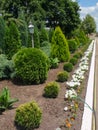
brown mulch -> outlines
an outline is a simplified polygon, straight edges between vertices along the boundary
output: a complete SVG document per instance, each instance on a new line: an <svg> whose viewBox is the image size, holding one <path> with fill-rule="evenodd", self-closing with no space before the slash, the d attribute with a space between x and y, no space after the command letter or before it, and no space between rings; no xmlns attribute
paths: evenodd
<svg viewBox="0 0 98 130"><path fill-rule="evenodd" d="M7 110L0 115L0 130L18 130L14 124L15 115L15 111L17 107L21 104L34 100L38 103L41 108L43 112L42 117L42 121L39 128L35 129L38 130L56 130L56 128L61 127L61 130L65 130L67 128L63 127L65 123L65 120L68 115L68 113L64 111L64 107L66 106L66 100L65 102L64 97L66 90L66 83L60 83L61 88L58 97L54 99L51 99L43 97L43 90L45 86L45 84L51 81L52 81L56 80L57 74L59 71L63 70L63 64L65 63L60 63L59 66L59 68L55 69L51 69L49 72L47 81L43 84L38 85L34 85L24 86L20 85L20 86L14 84L10 81L8 80L0 81L0 91L1 91L3 87L7 86L9 88L11 95L12 98L18 98L19 100L19 102L15 103L12 110ZM70 129L73 130L80 130L81 124L82 115L83 111L83 103L80 102L78 111L77 112L77 116L75 120L72 128ZM86 77L82 84L82 85L84 88L81 95L83 99L85 97L88 75L88 73L86 73Z"/></svg>

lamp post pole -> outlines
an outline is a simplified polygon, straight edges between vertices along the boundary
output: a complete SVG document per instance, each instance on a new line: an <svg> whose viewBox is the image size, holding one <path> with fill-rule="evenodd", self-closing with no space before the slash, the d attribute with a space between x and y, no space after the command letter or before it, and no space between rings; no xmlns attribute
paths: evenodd
<svg viewBox="0 0 98 130"><path fill-rule="evenodd" d="M31 34L32 40L32 48L34 48L34 41L33 37L34 31L34 26L30 20L29 26L28 26L30 34Z"/></svg>

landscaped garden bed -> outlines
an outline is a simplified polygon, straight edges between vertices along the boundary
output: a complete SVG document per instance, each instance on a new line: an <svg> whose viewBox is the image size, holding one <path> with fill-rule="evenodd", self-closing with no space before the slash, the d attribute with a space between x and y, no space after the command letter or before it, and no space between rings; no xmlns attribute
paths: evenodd
<svg viewBox="0 0 98 130"><path fill-rule="evenodd" d="M15 120L16 108L21 104L35 100L38 104L40 107L42 111L42 120L40 125L38 129L37 127L37 130L56 130L57 128L61 128L61 130L64 130L69 128L72 130L80 130L84 103L80 101L77 103L76 101L76 107L72 109L70 107L70 101L65 99L65 93L68 86L67 86L66 82L60 83L60 91L57 98L45 98L43 95L46 84L52 81L56 81L58 72L63 71L63 69L64 63L60 63L58 68L54 69L51 69L48 74L48 78L45 83L44 83L37 85L24 85L26 86L20 85L21 86L13 84L10 80L8 80L0 81L0 90L6 86L9 88L11 95L11 97L20 99L19 100L19 102L18 102L13 105L13 109L7 110L3 112L0 116L0 128L2 128L2 130L15 130L20 129L15 126ZM87 82L89 73L89 68L85 73L84 78L85 76L85 80L82 81L80 90L79 88L77 91L79 91L80 97L84 99L85 98ZM75 66L73 71L71 72L68 80L70 81L72 79L72 75L79 65L79 63L78 62ZM65 106L69 107L69 110L64 110ZM71 117L71 116L73 112L74 116ZM70 122L69 120L70 117ZM90 61L89 62L90 64Z"/></svg>

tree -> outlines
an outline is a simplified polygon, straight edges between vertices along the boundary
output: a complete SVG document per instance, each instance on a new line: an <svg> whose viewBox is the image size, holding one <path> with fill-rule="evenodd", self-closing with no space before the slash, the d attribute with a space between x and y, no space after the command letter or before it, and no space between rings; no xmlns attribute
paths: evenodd
<svg viewBox="0 0 98 130"><path fill-rule="evenodd" d="M81 25L81 29L87 34L90 34L96 32L96 23L93 17L88 14L87 14L85 18L83 20Z"/></svg>
<svg viewBox="0 0 98 130"><path fill-rule="evenodd" d="M68 44L66 39L60 28L61 27L56 27L56 28L53 35L52 40L52 45L51 56L54 58L58 58L59 60L59 61L63 62L64 61L68 61L70 57L70 54Z"/></svg>
<svg viewBox="0 0 98 130"><path fill-rule="evenodd" d="M6 26L6 30L5 41L5 45L4 43L3 47L4 52L10 60L12 57L21 47L20 35L17 27L15 23L11 22L9 26Z"/></svg>
<svg viewBox="0 0 98 130"><path fill-rule="evenodd" d="M34 20L38 22L38 21L40 22L43 18L45 15L45 13L42 7L41 8L41 4L42 0L41 1L39 0L34 1L36 0L24 0L26 1L22 0L14 0L16 1L11 0L7 1L8 0L0 0L1 6L1 8L5 15L6 14L10 14L13 16L11 17L18 18L19 14L21 9L25 11L24 12L27 22L28 21L32 18L33 15Z"/></svg>
<svg viewBox="0 0 98 130"><path fill-rule="evenodd" d="M46 24L50 27L51 27L55 28L58 24L60 26L63 31L66 35L70 35L71 32L77 28L80 23L80 19L79 10L80 10L79 6L77 2L73 2L72 0L62 0L56 1L58 0L54 0L48 1L50 0L44 0L43 4L42 5L42 6L46 12L46 19L48 22L48 24Z"/></svg>

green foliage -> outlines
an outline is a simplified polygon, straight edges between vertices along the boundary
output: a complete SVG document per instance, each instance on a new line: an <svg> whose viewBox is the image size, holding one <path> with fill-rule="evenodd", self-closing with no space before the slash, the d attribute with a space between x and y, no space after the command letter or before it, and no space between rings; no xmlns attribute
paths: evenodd
<svg viewBox="0 0 98 130"><path fill-rule="evenodd" d="M58 95L60 88L59 84L56 82L51 82L47 84L44 89L44 96L50 98L56 98Z"/></svg>
<svg viewBox="0 0 98 130"><path fill-rule="evenodd" d="M74 36L77 36L80 43L80 46L82 46L86 44L87 42L88 44L89 39L88 38L84 32L85 31L83 31L79 29L78 29L74 31Z"/></svg>
<svg viewBox="0 0 98 130"><path fill-rule="evenodd" d="M80 42L78 38L78 37L75 36L75 40L77 44L78 49L80 46Z"/></svg>
<svg viewBox="0 0 98 130"><path fill-rule="evenodd" d="M71 63L74 65L76 65L78 61L78 59L74 57L73 56L70 60L70 64Z"/></svg>
<svg viewBox="0 0 98 130"><path fill-rule="evenodd" d="M50 58L50 68L54 68L52 69L58 68L58 64L59 62L58 58Z"/></svg>
<svg viewBox="0 0 98 130"><path fill-rule="evenodd" d="M41 43L43 43L45 41L49 41L49 39L47 31L46 31L43 27L40 32L40 36L39 34L40 40L40 44L41 48L43 45Z"/></svg>
<svg viewBox="0 0 98 130"><path fill-rule="evenodd" d="M4 54L0 54L0 79L9 79L10 78L12 73L14 69L14 67L12 61L7 59L7 58Z"/></svg>
<svg viewBox="0 0 98 130"><path fill-rule="evenodd" d="M46 18L48 22L47 26L54 28L57 26L58 26L58 22L61 29L65 32L63 33L67 35L66 36L70 35L71 31L76 29L80 23L80 16L79 12L80 8L77 1L73 2L72 0L60 0L58 1L54 0L48 1L50 0L43 0L42 6L46 12Z"/></svg>
<svg viewBox="0 0 98 130"><path fill-rule="evenodd" d="M31 130L35 128L39 127L40 123L41 123L42 113L42 112L38 105L35 101L31 101L31 102L20 105L16 110L16 112L15 121L16 125L20 126L21 128L27 130Z"/></svg>
<svg viewBox="0 0 98 130"><path fill-rule="evenodd" d="M15 23L11 22L9 26L10 27L6 27L6 32L5 43L3 47L4 52L10 60L14 54L21 48L20 36L17 26L16 27Z"/></svg>
<svg viewBox="0 0 98 130"><path fill-rule="evenodd" d="M34 27L34 35L33 33L34 37L34 47L36 48L40 48L40 44L39 33L37 27Z"/></svg>
<svg viewBox="0 0 98 130"><path fill-rule="evenodd" d="M51 43L47 42L49 41L44 41L41 45L43 46L39 48L44 51L48 57L50 57L51 49Z"/></svg>
<svg viewBox="0 0 98 130"><path fill-rule="evenodd" d="M21 10L19 13L19 17L18 17L21 22L22 23L18 24L18 28L20 33L20 37L22 45L22 46L26 46L27 48L28 42L28 28L25 17L24 16L24 12Z"/></svg>
<svg viewBox="0 0 98 130"><path fill-rule="evenodd" d="M51 43L52 42L52 38L54 31L53 27L52 29L51 27L49 30L49 42Z"/></svg>
<svg viewBox="0 0 98 130"><path fill-rule="evenodd" d="M62 82L64 82L68 80L69 75L67 71L61 71L63 72L59 72L57 75L57 81Z"/></svg>
<svg viewBox="0 0 98 130"><path fill-rule="evenodd" d="M0 46L1 50L4 43L5 31L5 23L3 18L2 17L1 15L0 17Z"/></svg>
<svg viewBox="0 0 98 130"><path fill-rule="evenodd" d="M71 39L69 40L68 41L69 49L71 53L74 53L78 47L77 48L77 43L75 39Z"/></svg>
<svg viewBox="0 0 98 130"><path fill-rule="evenodd" d="M18 101L18 99L11 99L10 97L10 93L8 88L6 87L4 87L0 95L0 112L4 111L4 110L12 108L13 104L14 103Z"/></svg>
<svg viewBox="0 0 98 130"><path fill-rule="evenodd" d="M63 69L68 72L71 72L73 69L73 64L69 62L68 62L64 64Z"/></svg>
<svg viewBox="0 0 98 130"><path fill-rule="evenodd" d="M85 18L83 20L81 26L81 30L82 30L87 34L95 33L96 31L96 23L94 19L91 15L87 14Z"/></svg>
<svg viewBox="0 0 98 130"><path fill-rule="evenodd" d="M55 58L57 57L59 61L63 62L64 61L68 61L70 57L70 54L68 44L66 39L60 28L61 27L56 27L56 28L53 35L52 40L52 46L51 55L54 59Z"/></svg>
<svg viewBox="0 0 98 130"><path fill-rule="evenodd" d="M84 54L80 51L77 52L72 56L78 59L82 57L83 55Z"/></svg>
<svg viewBox="0 0 98 130"><path fill-rule="evenodd" d="M46 80L48 72L49 66L49 60L48 58L42 50L35 48L24 48L22 49L18 52L17 52L13 58L13 60L15 67L15 78L16 76L18 80L19 78L23 84L37 84L42 83Z"/></svg>

